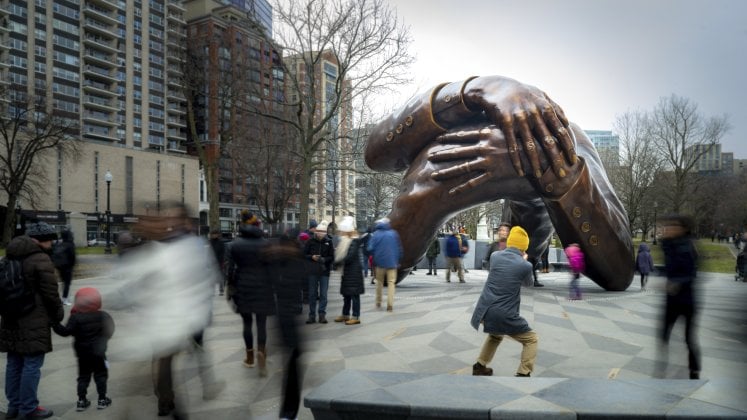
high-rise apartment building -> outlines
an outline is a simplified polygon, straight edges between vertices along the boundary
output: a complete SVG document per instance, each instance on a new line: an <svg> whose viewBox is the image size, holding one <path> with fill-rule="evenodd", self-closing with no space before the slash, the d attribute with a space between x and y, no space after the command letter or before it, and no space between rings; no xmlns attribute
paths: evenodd
<svg viewBox="0 0 747 420"><path fill-rule="evenodd" d="M65 118L78 128L69 134L81 142L81 154L74 162L48 155L47 178L51 181L49 194L39 194L43 201L23 204L24 208L67 213L74 212L88 215L87 233L77 239L99 235L103 174L109 169L114 177L111 188L111 205L118 227L124 228L128 217L147 212L164 200L179 200L191 206L197 206L197 162L186 154L186 103L181 86L181 80L186 32L183 15L185 11L180 0L2 0L0 41L0 80L5 81L6 98L45 103L48 112Z"/></svg>
<svg viewBox="0 0 747 420"><path fill-rule="evenodd" d="M697 172L704 173L719 174L722 169L722 159L721 144L697 144L689 147L684 151L689 160L693 156L697 156L697 161L694 168Z"/></svg>
<svg viewBox="0 0 747 420"><path fill-rule="evenodd" d="M346 215L356 216L355 184L356 180L353 157L352 122L352 104L343 101L326 124L325 135L328 139L323 150L318 153L323 169L316 171L311 178L308 219L335 221ZM311 89L306 81L312 76L307 71L308 60L298 56L289 56L284 58L289 69L299 83L301 92L290 92L292 103L295 95L312 95L317 107L314 117L317 121L323 116L328 115L332 110L328 107L336 101L339 89L350 89L349 81L339 80L339 68L337 60L331 51L323 51L312 72L315 89Z"/></svg>
<svg viewBox="0 0 747 420"><path fill-rule="evenodd" d="M608 168L619 166L620 153L619 148L619 136L610 131L598 130L584 130L594 145L604 166Z"/></svg>
<svg viewBox="0 0 747 420"><path fill-rule="evenodd" d="M241 210L247 209L257 212L268 196L257 197L257 183L268 182L265 175L258 173L256 166L247 165L259 151L265 151L269 141L281 141L287 138L282 131L282 125L258 114L255 109L279 115L286 110L282 107L285 91L285 84L280 51L268 36L267 27L245 8L246 2L202 0L190 0L185 3L189 42L188 55L204 78L203 93L193 100L196 114L198 140L206 147L207 159L218 163L218 189L220 229L225 232L232 231ZM284 222L278 229L294 226L297 208L290 204L283 215L275 215ZM201 211L202 224L207 222L207 211Z"/></svg>

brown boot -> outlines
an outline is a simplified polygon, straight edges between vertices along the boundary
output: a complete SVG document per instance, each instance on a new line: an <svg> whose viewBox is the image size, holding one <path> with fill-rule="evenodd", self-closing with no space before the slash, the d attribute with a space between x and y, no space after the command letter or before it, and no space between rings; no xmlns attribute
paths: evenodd
<svg viewBox="0 0 747 420"><path fill-rule="evenodd" d="M478 362L476 362L473 366L473 370L472 375L475 376L492 376L493 374L493 369L485 366Z"/></svg>
<svg viewBox="0 0 747 420"><path fill-rule="evenodd" d="M264 346L259 346L257 356L259 369L259 373L260 377L266 377L267 375L266 362L266 351Z"/></svg>
<svg viewBox="0 0 747 420"><path fill-rule="evenodd" d="M360 321L358 317L351 317L349 320L345 321L345 325L355 325L360 324Z"/></svg>
<svg viewBox="0 0 747 420"><path fill-rule="evenodd" d="M340 315L333 320L336 322L344 322L349 320L350 318L349 316L345 315Z"/></svg>
<svg viewBox="0 0 747 420"><path fill-rule="evenodd" d="M244 366L250 368L254 367L254 353L253 349L247 349L246 352L246 357L243 363Z"/></svg>

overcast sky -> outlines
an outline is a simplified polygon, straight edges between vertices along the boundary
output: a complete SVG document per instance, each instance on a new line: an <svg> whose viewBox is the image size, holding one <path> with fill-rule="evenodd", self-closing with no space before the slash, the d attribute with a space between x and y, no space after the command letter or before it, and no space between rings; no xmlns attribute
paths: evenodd
<svg viewBox="0 0 747 420"><path fill-rule="evenodd" d="M585 129L611 130L614 118L628 110L651 110L662 97L676 94L695 102L704 117L728 115L732 129L722 140L722 152L734 152L736 158L747 159L747 0L389 0L399 17L410 28L414 41L410 49L418 60L411 70L416 82L402 90L402 98L396 98L397 106L413 95L441 82L461 80L470 75L504 75L539 87L564 108L567 116Z"/></svg>

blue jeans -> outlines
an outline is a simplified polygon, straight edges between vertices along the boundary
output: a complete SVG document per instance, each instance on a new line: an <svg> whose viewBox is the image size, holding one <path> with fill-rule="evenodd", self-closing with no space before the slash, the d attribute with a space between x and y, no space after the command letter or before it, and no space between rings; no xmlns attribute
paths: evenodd
<svg viewBox="0 0 747 420"><path fill-rule="evenodd" d="M352 316L358 318L360 315L360 295L343 295L344 302L342 312L343 315L347 316L350 314L351 306L352 304Z"/></svg>
<svg viewBox="0 0 747 420"><path fill-rule="evenodd" d="M41 376L40 370L44 362L45 354L43 353L35 355L24 355L10 351L7 355L5 386L5 392L8 403L8 410L17 409L21 416L28 414L35 410L39 404L37 396L37 391Z"/></svg>
<svg viewBox="0 0 747 420"><path fill-rule="evenodd" d="M329 281L329 276L323 275L309 275L308 281L309 283L309 318L315 318L316 316L317 299L319 299L319 305L318 314L321 316L326 315L327 299L327 293Z"/></svg>

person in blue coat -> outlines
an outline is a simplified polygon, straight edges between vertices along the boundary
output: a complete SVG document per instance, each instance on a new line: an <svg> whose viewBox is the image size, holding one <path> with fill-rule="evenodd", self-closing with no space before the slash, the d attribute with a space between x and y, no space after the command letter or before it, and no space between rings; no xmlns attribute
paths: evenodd
<svg viewBox="0 0 747 420"><path fill-rule="evenodd" d="M636 270L640 273L640 277L641 291L645 291L648 278L648 276L654 269L654 265L649 246L645 243L640 243L636 260Z"/></svg>
<svg viewBox="0 0 747 420"><path fill-rule="evenodd" d="M526 251L529 245L528 233L517 225L510 230L505 250L492 253L490 260L490 273L477 303L471 319L471 324L477 331L482 323L484 332L489 334L473 367L473 376L491 376L494 369L486 367L492 360L498 345L503 341L503 336L507 335L523 345L519 367L515 376L528 378L533 370L537 352L538 336L529 326L527 322L520 314L520 287L533 285L532 264L527 261Z"/></svg>
<svg viewBox="0 0 747 420"><path fill-rule="evenodd" d="M385 279L388 285L387 307L387 311L392 312L395 287L397 276L397 270L403 254L402 246L399 235L395 230L391 228L388 217L377 221L375 225L375 230L368 244L368 250L373 256L375 266L376 288L375 302L377 308L381 307L382 294L382 290Z"/></svg>

